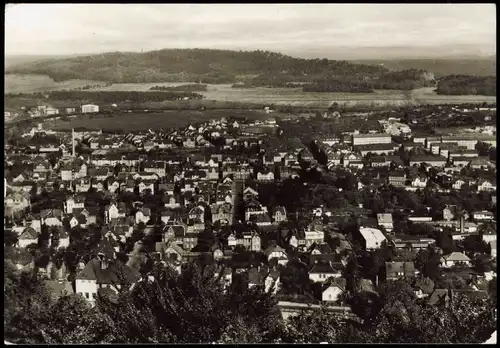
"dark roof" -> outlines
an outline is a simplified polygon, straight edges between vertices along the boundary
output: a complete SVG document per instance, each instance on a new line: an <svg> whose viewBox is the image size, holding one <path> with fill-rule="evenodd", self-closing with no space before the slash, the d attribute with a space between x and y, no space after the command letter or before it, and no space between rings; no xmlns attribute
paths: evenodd
<svg viewBox="0 0 500 348"><path fill-rule="evenodd" d="M329 263L323 262L319 262L314 265L313 266L309 272L309 274L314 273L327 273L336 274L337 272Z"/></svg>
<svg viewBox="0 0 500 348"><path fill-rule="evenodd" d="M328 254L332 252L332 250L329 244L327 243L323 243L319 244L313 243L309 249L310 253L311 252L316 249L322 254Z"/></svg>
<svg viewBox="0 0 500 348"><path fill-rule="evenodd" d="M448 160L443 156L414 156L410 158L410 162L429 162L440 161L445 162Z"/></svg>
<svg viewBox="0 0 500 348"><path fill-rule="evenodd" d="M25 266L34 261L32 254L25 249L17 249L11 258L11 261L15 264Z"/></svg>
<svg viewBox="0 0 500 348"><path fill-rule="evenodd" d="M97 254L101 253L105 255L106 257L111 258L113 257L114 253L114 249L109 239L105 238L102 238L97 245L94 250Z"/></svg>
<svg viewBox="0 0 500 348"><path fill-rule="evenodd" d="M331 279L327 281L323 289L323 291L333 286L337 286L338 287L342 290L345 291L346 289L346 285L347 283L345 278L341 277L337 277L333 278L329 278Z"/></svg>
<svg viewBox="0 0 500 348"><path fill-rule="evenodd" d="M114 260L109 261L108 268L102 269L101 265L102 261L98 258L94 258L89 262L81 272L77 275L76 279L96 280L98 284L108 284L119 283L119 277L123 276L126 283L132 283L137 280L139 276L136 271L118 261Z"/></svg>
<svg viewBox="0 0 500 348"><path fill-rule="evenodd" d="M414 285L415 288L418 289L422 290L422 292L426 294L430 294L434 291L434 287L435 285L431 278L425 277L426 278L421 278L416 281Z"/></svg>
<svg viewBox="0 0 500 348"><path fill-rule="evenodd" d="M429 298L429 304L434 305L439 304L441 300L442 301L449 298L449 290L447 289L435 289L431 296Z"/></svg>
<svg viewBox="0 0 500 348"><path fill-rule="evenodd" d="M51 292L54 297L58 298L65 295L65 294L69 295L74 293L74 291L71 282L67 281L50 280L46 280L45 283L49 290Z"/></svg>
<svg viewBox="0 0 500 348"><path fill-rule="evenodd" d="M387 262L385 263L386 269L386 275L389 277L397 277L399 273L403 273L405 277L406 276L411 276L415 274L415 266L413 262L404 262L397 261L393 262Z"/></svg>
<svg viewBox="0 0 500 348"><path fill-rule="evenodd" d="M19 239L31 239L35 240L38 239L38 234L33 228L29 227L25 228L19 237Z"/></svg>

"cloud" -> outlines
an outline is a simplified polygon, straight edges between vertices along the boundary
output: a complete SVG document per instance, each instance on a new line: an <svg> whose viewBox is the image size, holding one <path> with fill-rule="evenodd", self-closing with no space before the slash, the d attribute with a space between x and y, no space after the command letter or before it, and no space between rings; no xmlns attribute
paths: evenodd
<svg viewBox="0 0 500 348"><path fill-rule="evenodd" d="M418 46L452 44L471 44L483 46L494 51L496 40L496 17L494 4L286 4L186 4L182 5L150 4L23 4L7 7L5 24L6 30L6 54L52 54L91 53L105 51L134 51L181 47L196 47L292 50L303 47L326 46L370 46L374 47L395 46Z"/></svg>

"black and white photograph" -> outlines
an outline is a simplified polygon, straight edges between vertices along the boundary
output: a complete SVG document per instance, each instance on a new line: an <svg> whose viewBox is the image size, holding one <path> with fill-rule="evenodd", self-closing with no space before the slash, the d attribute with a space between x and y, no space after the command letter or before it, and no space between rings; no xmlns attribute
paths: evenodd
<svg viewBox="0 0 500 348"><path fill-rule="evenodd" d="M297 344L301 343L340 344L497 344L496 4L448 3L437 4L313 3L224 4L112 3L9 3L5 4L4 117L4 344Z"/></svg>

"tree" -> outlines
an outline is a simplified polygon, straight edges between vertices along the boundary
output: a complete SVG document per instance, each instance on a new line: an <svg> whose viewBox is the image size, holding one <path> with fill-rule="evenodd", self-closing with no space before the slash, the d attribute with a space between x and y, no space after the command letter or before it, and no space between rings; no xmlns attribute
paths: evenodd
<svg viewBox="0 0 500 348"><path fill-rule="evenodd" d="M10 247L16 245L18 241L18 237L17 233L11 230L4 230L4 245Z"/></svg>
<svg viewBox="0 0 500 348"><path fill-rule="evenodd" d="M323 307L318 310L301 312L298 316L291 317L283 335L283 343L319 343L323 342L334 343L341 343L341 332L345 324L337 317L327 312Z"/></svg>
<svg viewBox="0 0 500 348"><path fill-rule="evenodd" d="M203 271L194 264L189 264L180 275L168 268L159 266L153 271L154 281L139 282L129 294L122 294L116 302L98 299L99 305L113 318L122 324L117 325L116 342L210 342L233 339L239 336L248 339L248 335L235 333L234 330L250 327L257 327L263 340L268 340L277 319L275 311L275 303L271 301L270 295L261 293L258 289L241 293L224 292L223 284L215 274L216 266L206 266Z"/></svg>
<svg viewBox="0 0 500 348"><path fill-rule="evenodd" d="M434 281L439 278L441 273L440 270L440 256L433 247L429 246L428 248L419 250L416 256L415 261L415 265L417 269L421 272L424 277L428 277Z"/></svg>
<svg viewBox="0 0 500 348"><path fill-rule="evenodd" d="M310 294L311 290L311 286L309 277L308 272L308 267L298 259L296 259L288 262L280 272L281 284L281 291L283 294L294 295L303 295Z"/></svg>
<svg viewBox="0 0 500 348"><path fill-rule="evenodd" d="M52 304L52 300L48 291L40 279L36 277L34 273L23 272L17 271L12 263L5 263L4 268L4 335L11 341L18 343L35 343L44 342L38 325L46 320L45 312L48 312Z"/></svg>
<svg viewBox="0 0 500 348"><path fill-rule="evenodd" d="M489 256L485 254L480 254L472 260L473 268L477 273L483 274L492 270L492 263Z"/></svg>
<svg viewBox="0 0 500 348"><path fill-rule="evenodd" d="M47 321L41 328L44 338L47 343L52 343L75 344L100 342L107 343L112 338L111 333L113 324L108 316L98 311L94 311L85 299L81 295L73 294L60 297L47 314Z"/></svg>
<svg viewBox="0 0 500 348"><path fill-rule="evenodd" d="M475 148L479 155L480 156L488 157L490 154L491 148L492 148L491 144L483 142L478 142L477 144L476 142Z"/></svg>
<svg viewBox="0 0 500 348"><path fill-rule="evenodd" d="M381 295L382 308L373 323L375 325L368 331L373 333L373 341L380 343L396 342L401 343L461 343L484 342L496 328L495 309L487 300L478 298L474 299L458 295L454 296L450 309L442 309L431 305L427 302L415 299L410 287L405 282L393 282L386 285L384 290L380 289Z"/></svg>
<svg viewBox="0 0 500 348"><path fill-rule="evenodd" d="M442 249L445 254L448 254L453 252L457 250L456 249L455 243L452 237L451 232L449 229L444 228L442 232L440 233L436 233L436 245Z"/></svg>
<svg viewBox="0 0 500 348"><path fill-rule="evenodd" d="M486 253L488 250L488 245L483 241L479 235L470 235L468 236L463 239L462 244L465 250L466 251L473 255L477 253Z"/></svg>

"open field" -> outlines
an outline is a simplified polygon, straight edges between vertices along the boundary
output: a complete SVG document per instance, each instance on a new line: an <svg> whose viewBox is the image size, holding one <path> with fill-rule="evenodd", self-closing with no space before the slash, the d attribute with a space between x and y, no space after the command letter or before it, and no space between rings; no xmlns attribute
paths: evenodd
<svg viewBox="0 0 500 348"><path fill-rule="evenodd" d="M335 102L342 106L368 105L379 106L399 106L421 104L436 104L482 102L496 102L496 97L484 96L446 96L438 95L434 92L434 88L424 88L411 91L385 90L379 90L374 93L337 93L303 92L301 88L266 88L262 87L246 89L242 88L231 88L232 84L222 84L214 85L207 85L207 92L200 92L208 100L249 103L303 106L321 108L326 108ZM6 75L5 92L35 92L74 88L90 84L98 84L103 82L79 80L73 80L57 83L46 76L36 75L21 76L17 75ZM91 89L88 91L147 91L154 86L177 86L196 82L184 82L170 83L125 83Z"/></svg>
<svg viewBox="0 0 500 348"><path fill-rule="evenodd" d="M168 111L145 113L127 112L109 116L93 116L87 115L71 117L67 120L57 119L52 119L44 121L44 128L63 131L81 127L92 129L100 129L107 131L123 130L124 132L137 131L146 131L150 128L155 129L164 129L182 127L191 123L204 122L212 119L216 119L233 117L252 120L263 119L269 118L269 115L261 111L245 110L209 110L203 111L189 110L175 111ZM273 113L273 117L280 116Z"/></svg>
<svg viewBox="0 0 500 348"><path fill-rule="evenodd" d="M86 85L105 84L105 82L86 80L69 80L61 82L56 82L47 76L41 75L15 75L9 74L5 76L4 93L28 93L41 92L82 87Z"/></svg>
<svg viewBox="0 0 500 348"><path fill-rule="evenodd" d="M408 98L403 91L376 91L376 93L335 93L303 92L301 88L267 88L263 87L251 88L231 88L232 84L207 84L207 92L197 92L203 95L209 100L249 103L265 103L279 105L289 105L325 108L329 107L334 102L348 106L357 105L361 103L371 105L403 105L408 103ZM147 91L151 87L155 85L166 86L173 86L185 84L190 84L186 83L149 83L127 84L115 84L111 86L93 89L90 90L117 91Z"/></svg>

